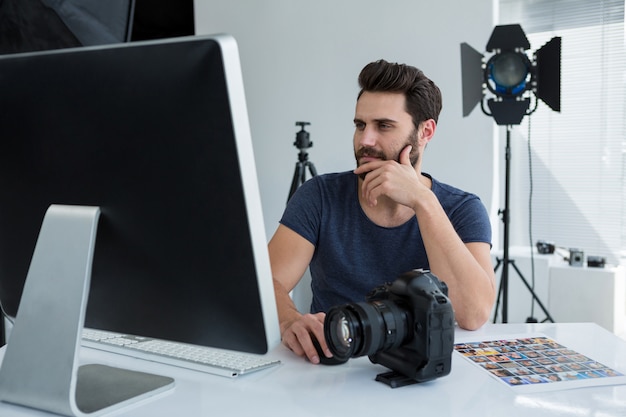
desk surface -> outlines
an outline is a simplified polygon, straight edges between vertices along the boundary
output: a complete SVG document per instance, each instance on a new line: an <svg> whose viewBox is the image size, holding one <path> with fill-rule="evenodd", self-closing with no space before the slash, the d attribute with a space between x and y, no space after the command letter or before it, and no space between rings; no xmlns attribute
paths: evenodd
<svg viewBox="0 0 626 417"><path fill-rule="evenodd" d="M270 353L283 361L279 367L233 379L209 375L84 348L81 353L81 363L97 362L172 376L176 381L176 389L110 414L117 416L218 416L223 415L246 416L368 416L375 415L392 416L413 415L422 411L435 411L440 416L626 416L626 385L581 388L548 392L520 394L470 363L457 353L453 353L451 373L447 376L425 383L394 389L373 380L377 374L387 369L371 363L366 357L356 358L340 366L314 366L280 346ZM476 332L456 331L457 340L488 340L493 336L501 337L527 335L541 333L608 366L626 373L626 342L594 324L488 324ZM43 416L48 414L7 404L0 403L0 416ZM0 359L5 354L1 348Z"/></svg>

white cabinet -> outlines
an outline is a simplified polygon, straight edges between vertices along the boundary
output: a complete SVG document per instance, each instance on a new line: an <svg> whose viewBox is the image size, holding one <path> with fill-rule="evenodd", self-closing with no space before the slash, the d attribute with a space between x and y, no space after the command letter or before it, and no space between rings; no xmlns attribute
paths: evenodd
<svg viewBox="0 0 626 417"><path fill-rule="evenodd" d="M608 330L622 337L626 336L626 274L623 266L602 268L576 267L567 266L551 266L549 280L549 309L556 322L594 322Z"/></svg>

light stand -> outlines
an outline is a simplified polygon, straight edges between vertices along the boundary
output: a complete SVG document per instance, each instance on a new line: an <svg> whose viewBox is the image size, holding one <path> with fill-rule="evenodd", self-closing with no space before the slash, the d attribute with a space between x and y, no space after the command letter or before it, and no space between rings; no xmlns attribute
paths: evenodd
<svg viewBox="0 0 626 417"><path fill-rule="evenodd" d="M531 61L525 51L530 48L530 44L519 24L495 26L485 50L494 54L486 61L484 56L466 43L461 44L462 81L463 91L463 117L468 116L479 102L484 115L492 116L498 125L506 126L505 173L505 208L499 211L504 225L503 257L498 259L494 271L503 266L493 322L495 323L502 298L502 323L508 323L508 302L509 266L513 267L533 298L546 314L547 320L554 321L509 255L510 189L510 162L511 158L510 137L511 126L520 124L524 116L528 116L536 110L539 98L554 111L560 111L560 67L561 37L555 37L536 51ZM486 100L488 109L485 106L485 95L488 91L494 97ZM531 99L534 95L534 107L530 109ZM535 322L534 317L529 317L526 322Z"/></svg>
<svg viewBox="0 0 626 417"><path fill-rule="evenodd" d="M505 204L504 209L498 210L504 226L503 257L495 259L497 260L494 272L496 272L501 265L502 267L500 283L493 321L495 324L501 298L502 300L502 323L508 323L508 301L509 265L513 267L517 274L532 296L546 315L548 321L555 322L549 313L521 272L515 263L509 256L509 234L510 212L509 203L510 205L510 176L511 148L510 144L511 126L507 125L506 130L505 165ZM535 321L530 318L526 321Z"/></svg>
<svg viewBox="0 0 626 417"><path fill-rule="evenodd" d="M310 137L309 132L305 131L305 126L311 124L308 122L296 122L296 126L300 126L301 130L296 133L296 140L293 145L299 149L298 160L296 163L295 169L290 189L288 200L289 201L299 186L306 181L306 171L307 167L312 177L317 175L314 163L308 160L308 154L305 150L312 147L313 145L309 138Z"/></svg>

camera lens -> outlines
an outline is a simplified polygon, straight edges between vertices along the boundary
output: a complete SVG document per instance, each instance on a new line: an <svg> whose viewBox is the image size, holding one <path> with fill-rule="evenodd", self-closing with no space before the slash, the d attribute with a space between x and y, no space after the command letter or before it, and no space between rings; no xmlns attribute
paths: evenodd
<svg viewBox="0 0 626 417"><path fill-rule="evenodd" d="M358 344L361 339L360 335L356 335L360 328L355 328L353 324L357 319L350 309L334 309L331 316L327 316L325 323L325 336L330 349L334 357L344 361L353 356Z"/></svg>
<svg viewBox="0 0 626 417"><path fill-rule="evenodd" d="M327 313L324 327L326 340L335 358L342 360L365 355L371 355L377 352L394 348L402 345L409 334L408 314L406 310L390 300L378 300L368 303L355 303L331 308Z"/></svg>

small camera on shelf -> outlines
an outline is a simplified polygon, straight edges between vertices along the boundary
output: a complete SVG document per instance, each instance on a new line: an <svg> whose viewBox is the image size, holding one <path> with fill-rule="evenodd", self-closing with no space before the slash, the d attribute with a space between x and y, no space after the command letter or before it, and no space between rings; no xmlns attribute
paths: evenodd
<svg viewBox="0 0 626 417"><path fill-rule="evenodd" d="M606 259L604 257L598 256L588 256L587 259L587 266L590 267L604 268L606 263Z"/></svg>
<svg viewBox="0 0 626 417"><path fill-rule="evenodd" d="M569 253L570 253L569 258L569 265L571 266L575 266L580 267L584 265L584 254L583 250L570 248Z"/></svg>
<svg viewBox="0 0 626 417"><path fill-rule="evenodd" d="M553 254L555 251L555 244L551 242L548 242L543 240L539 240L536 244L537 250L539 254Z"/></svg>

